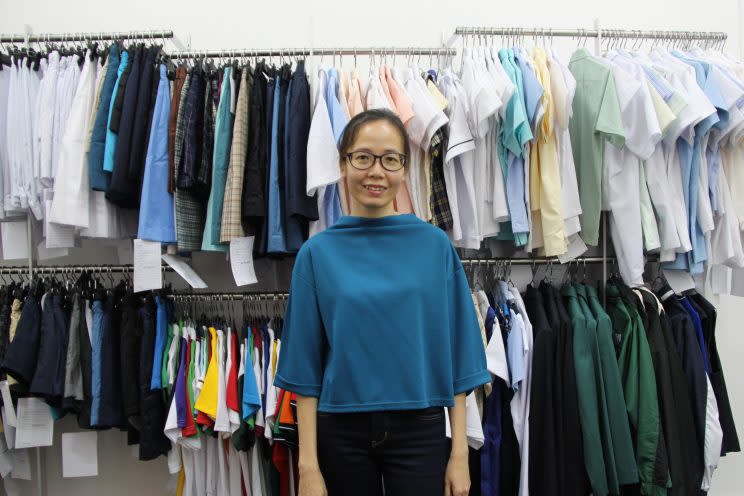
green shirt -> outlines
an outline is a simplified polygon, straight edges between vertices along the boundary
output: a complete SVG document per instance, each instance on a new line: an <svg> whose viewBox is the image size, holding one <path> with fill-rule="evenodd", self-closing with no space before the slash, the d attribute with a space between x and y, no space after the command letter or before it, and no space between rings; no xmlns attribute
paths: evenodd
<svg viewBox="0 0 744 496"><path fill-rule="evenodd" d="M602 181L603 143L605 139L619 148L624 147L625 135L614 79L609 66L603 61L593 56L584 47L574 53L568 67L576 81L576 91L572 106L572 115L569 125L570 135L577 175L582 212L580 218L582 239L588 245L596 246L598 242L599 226L602 193L601 186Z"/></svg>
<svg viewBox="0 0 744 496"><path fill-rule="evenodd" d="M615 471L619 485L633 484L638 482L639 477L634 454L632 440L620 376L612 338L612 325L610 318L602 307L595 288L587 285L576 285L577 291L581 299L585 299L597 323L596 330L603 379L604 383L606 408L613 447L615 466Z"/></svg>
<svg viewBox="0 0 744 496"><path fill-rule="evenodd" d="M635 435L635 455L641 481L641 495L667 496L668 469L666 451L660 432L661 427L655 374L650 349L641 318L633 303L627 305L623 300L620 287L611 283L607 286L607 312L611 319L614 332L620 336L620 343L618 349L618 365L621 377L629 420Z"/></svg>
<svg viewBox="0 0 744 496"><path fill-rule="evenodd" d="M599 359L599 353L594 329L588 321L579 301L574 287L566 284L562 289L562 294L566 298L568 311L571 317L573 332L573 350L579 408L579 418L581 426L586 471L591 485L593 494L597 496L604 496L608 494L608 480L600 426L600 406L599 397L602 386L601 371L597 366Z"/></svg>

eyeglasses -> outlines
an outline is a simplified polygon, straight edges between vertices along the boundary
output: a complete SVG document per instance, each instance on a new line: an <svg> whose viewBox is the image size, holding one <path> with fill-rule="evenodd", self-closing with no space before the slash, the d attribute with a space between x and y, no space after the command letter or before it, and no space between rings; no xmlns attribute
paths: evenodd
<svg viewBox="0 0 744 496"><path fill-rule="evenodd" d="M345 156L350 165L359 170L366 170L373 166L375 162L379 159L383 168L389 171L394 172L401 169L406 164L406 156L402 154L392 152L380 155L376 155L365 151L355 151L346 154Z"/></svg>

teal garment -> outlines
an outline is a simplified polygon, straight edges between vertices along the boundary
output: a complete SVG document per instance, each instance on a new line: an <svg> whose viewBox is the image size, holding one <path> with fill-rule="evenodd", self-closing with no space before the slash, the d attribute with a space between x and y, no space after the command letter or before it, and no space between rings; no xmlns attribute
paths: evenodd
<svg viewBox="0 0 744 496"><path fill-rule="evenodd" d="M319 397L318 411L347 412L401 410L453 406L455 395L469 392L491 380L486 364L485 351L472 295L457 252L443 231L410 213L376 218L342 216L333 226L305 241L296 257L282 332L282 344L274 385L301 395Z"/></svg>
<svg viewBox="0 0 744 496"><path fill-rule="evenodd" d="M227 251L228 244L220 243L220 238L223 204L230 154L234 116L231 110L231 89L232 67L228 66L224 71L220 100L217 111L215 128L211 190L208 202L204 232L202 242L202 251Z"/></svg>
<svg viewBox="0 0 744 496"><path fill-rule="evenodd" d="M606 496L608 492L608 479L602 433L602 428L600 424L600 393L603 389L601 370L597 367L599 360L599 351L596 338L595 323L593 328L583 310L574 287L566 284L561 291L566 301L573 328L573 349L579 411L579 418L581 427L585 466L593 494L597 496Z"/></svg>
<svg viewBox="0 0 744 496"><path fill-rule="evenodd" d="M626 406L612 336L612 322L600 303L597 291L594 287L586 285L576 285L577 293L585 298L597 323L597 336L609 423L612 436L616 471L619 484L624 485L638 483L639 477L634 455L631 433L626 410Z"/></svg>
<svg viewBox="0 0 744 496"><path fill-rule="evenodd" d="M526 109L525 94L521 70L515 61L513 51L509 49L500 49L499 58L505 71L515 87L515 91L507 104L502 124L499 131L499 142L498 153L504 179L511 221L501 223L500 233L496 238L503 240L513 240L517 246L523 246L528 242L529 224L529 216L525 202L524 165L525 147L533 137Z"/></svg>
<svg viewBox="0 0 744 496"><path fill-rule="evenodd" d="M106 127L106 134L104 150L104 154L103 171L113 172L114 158L118 134L110 130L110 124L117 93L122 75L126 68L129 60L129 52L126 50L122 52L118 69L116 81L113 90L112 97L110 101L108 117Z"/></svg>

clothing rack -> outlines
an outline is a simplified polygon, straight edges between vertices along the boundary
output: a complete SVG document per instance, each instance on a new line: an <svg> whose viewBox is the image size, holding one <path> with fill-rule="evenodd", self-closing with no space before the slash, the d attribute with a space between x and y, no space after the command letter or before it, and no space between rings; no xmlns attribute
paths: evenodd
<svg viewBox="0 0 744 496"><path fill-rule="evenodd" d="M223 301L245 301L272 300L285 300L289 298L289 293L281 292L256 292L234 293L206 292L208 293L174 293L167 296L175 301L187 302L202 301L218 302Z"/></svg>
<svg viewBox="0 0 744 496"><path fill-rule="evenodd" d="M674 30L670 31L656 30L634 30L607 28L587 29L520 28L508 27L488 27L463 26L455 28L454 36L511 36L522 37L526 36L541 37L567 37L590 38L635 39L673 40L692 41L718 41L723 42L727 40L728 34L724 32L690 31Z"/></svg>
<svg viewBox="0 0 744 496"><path fill-rule="evenodd" d="M360 48L300 48L278 49L236 49L179 51L168 54L173 59L210 58L259 57L290 56L318 56L349 55L353 56L362 55L404 55L455 56L456 49L431 47L412 47L408 48L394 47L362 47Z"/></svg>
<svg viewBox="0 0 744 496"><path fill-rule="evenodd" d="M483 265L487 266L492 265L541 265L562 264L556 257L536 257L530 258L522 257L520 258L505 258L477 259L469 258L460 260L463 265L474 265L478 266ZM583 264L592 264L603 263L606 261L612 262L616 259L613 257L578 257L565 264L574 263Z"/></svg>
<svg viewBox="0 0 744 496"><path fill-rule="evenodd" d="M29 268L28 266L0 266L0 275L29 274L29 270L33 274L39 275L50 274L80 274L87 271L98 274L123 273L133 273L134 265L48 265L46 266L38 266ZM164 271L171 271L174 269L165 263L160 267Z"/></svg>
<svg viewBox="0 0 744 496"><path fill-rule="evenodd" d="M78 32L60 33L54 34L50 33L28 34L19 35L14 33L9 35L3 34L0 35L0 43L58 42L75 41L100 41L121 40L144 39L174 39L174 35L172 30L153 30L149 31L134 31L112 32Z"/></svg>

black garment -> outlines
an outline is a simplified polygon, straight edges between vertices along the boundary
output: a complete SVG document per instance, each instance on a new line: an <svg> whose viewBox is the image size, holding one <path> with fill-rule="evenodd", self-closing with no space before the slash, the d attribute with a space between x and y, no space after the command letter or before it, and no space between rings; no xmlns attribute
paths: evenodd
<svg viewBox="0 0 744 496"><path fill-rule="evenodd" d="M13 340L10 342L6 356L2 366L2 370L17 380L22 387L27 387L33 378L37 362L41 330L41 318L40 297L32 293L25 298L20 317Z"/></svg>
<svg viewBox="0 0 744 496"><path fill-rule="evenodd" d="M310 196L306 194L307 168L307 145L311 120L310 97L310 90L305 69L305 63L303 59L297 63L292 81L292 85L288 103L289 109L287 127L287 160L286 191L286 210L289 216L303 217L308 220L318 220L319 216L316 195Z"/></svg>
<svg viewBox="0 0 744 496"><path fill-rule="evenodd" d="M10 315L12 306L13 296L12 297L13 289L11 285L0 289L0 364L4 362L9 344ZM6 380L6 375L4 371L0 370L0 380Z"/></svg>
<svg viewBox="0 0 744 496"><path fill-rule="evenodd" d="M660 419L668 456L670 474L673 486L669 491L670 496L686 496L693 493L695 456L694 425L691 412L692 407L687 389L683 387L675 387L675 382L684 385L684 376L673 344L665 314L660 315L658 301L654 295L648 291L641 289L639 293L643 299L643 305L637 307L645 328L654 366L659 402Z"/></svg>
<svg viewBox="0 0 744 496"><path fill-rule="evenodd" d="M81 302L80 317L77 330L80 344L80 361L83 383L83 400L78 417L78 426L85 429L91 429L92 384L92 345L88 328L88 311L91 301L83 299ZM93 322L90 322L91 327ZM75 333L75 330L70 331Z"/></svg>
<svg viewBox="0 0 744 496"><path fill-rule="evenodd" d="M266 68L269 78L267 84L265 98L265 132L264 137L266 141L267 159L264 180L262 184L263 189L264 213L269 211L267 204L269 196L268 190L269 166L271 158L272 132L273 112L275 93L275 87L278 83L278 76L274 68ZM257 256L265 256L267 253L268 229L268 219L264 217L261 224L261 229L257 234L254 252Z"/></svg>
<svg viewBox="0 0 744 496"><path fill-rule="evenodd" d="M119 303L122 297L123 288L120 287L107 295L104 304L104 310L102 330L101 357L101 386L99 408L98 426L102 428L109 427L122 427L126 425L125 418L123 414L121 379L120 335L121 313ZM131 361L131 356L126 358Z"/></svg>
<svg viewBox="0 0 744 496"><path fill-rule="evenodd" d="M164 434L163 429L166 419L166 409L161 391L154 391L150 390L156 330L156 305L151 296L147 296L142 306L139 310L139 316L143 331L140 350L139 370L138 377L140 399L139 460L144 461L151 460L166 454L170 449L170 442Z"/></svg>
<svg viewBox="0 0 744 496"><path fill-rule="evenodd" d="M63 298L60 294L49 292L43 298L43 308L42 313L39 346L36 368L29 389L30 393L44 397L49 405L61 407L64 394L64 390L67 350L69 317L68 313L62 308Z"/></svg>
<svg viewBox="0 0 744 496"><path fill-rule="evenodd" d="M255 67L253 85L250 97L248 148L243 181L243 187L241 197L241 218L246 235L256 235L262 232L264 223L266 219L266 194L269 148L269 142L266 117L266 102L268 87L267 80L264 74L267 69L263 62L259 62Z"/></svg>
<svg viewBox="0 0 744 496"><path fill-rule="evenodd" d="M194 191L199 200L206 206L209 198L211 189L212 159L214 143L214 139L216 106L215 101L219 86L219 73L216 72L205 75L205 89L203 103L201 138L201 163L199 168Z"/></svg>
<svg viewBox="0 0 744 496"><path fill-rule="evenodd" d="M717 312L714 306L700 294L696 293L687 297L691 304L695 304L707 316L703 321L703 332L711 369L710 381L716 398L719 411L719 419L723 432L722 455L733 452L741 452L740 445L731 408L723 371L723 367L717 349L715 337L715 331L717 316Z"/></svg>
<svg viewBox="0 0 744 496"><path fill-rule="evenodd" d="M113 132L119 134L121 118L124 106L124 103L129 76L134 65L134 58L137 51L136 47L126 50L128 53L128 58L126 64L122 73L118 80L118 84L116 94L113 95L114 101L114 105L111 111L111 115L109 121L109 129Z"/></svg>
<svg viewBox="0 0 744 496"><path fill-rule="evenodd" d="M155 63L156 56L160 50L159 46L153 45L146 50L141 69L141 78L131 142L131 150L128 169L128 178L137 188L135 202L139 205L139 191L144 173L145 167L146 152L149 139L149 128L156 94L153 90L159 82L159 71Z"/></svg>
<svg viewBox="0 0 744 496"><path fill-rule="evenodd" d="M143 74L150 73L142 68L149 52L145 52L144 47L138 46L134 52L134 58L131 64L131 71L128 78L119 127L117 142L114 158L114 165L109 189L106 193L106 198L113 203L124 208L136 208L139 202L138 185L129 179L130 160L132 156L133 137L135 121L139 112L138 100L141 86L144 81ZM149 95L149 83L147 89Z"/></svg>
<svg viewBox="0 0 744 496"><path fill-rule="evenodd" d="M556 355L553 361L554 371L553 401L556 406L557 427L555 443L557 447L559 460L558 475L563 494L587 495L591 493L591 487L585 467L576 382L573 346L573 332L572 321L567 311L559 290L543 281L540 286L548 318L552 326L556 343Z"/></svg>
<svg viewBox="0 0 744 496"><path fill-rule="evenodd" d="M124 416L129 419L138 416L140 411L139 396L139 373L140 353L142 334L142 322L138 317L140 302L140 298L133 295L126 295L122 302L120 343L121 385L122 407Z"/></svg>
<svg viewBox="0 0 744 496"><path fill-rule="evenodd" d="M561 406L555 404L554 380L559 380L554 374L557 343L557 337L550 326L542 295L538 289L531 285L527 287L523 298L533 331L532 380L530 393L529 438L529 486L531 494L538 495L563 494L561 482L563 475L558 468L562 461L559 456L559 448L556 443L556 438L562 418L557 417L557 409ZM577 438L575 445L581 444Z"/></svg>
<svg viewBox="0 0 744 496"><path fill-rule="evenodd" d="M183 144L180 164L176 164L178 172L176 185L180 189L191 190L196 187L199 171L202 161L202 143L204 131L204 114L205 82L202 72L199 68L195 68L190 75L191 79L185 102L185 107L183 117Z"/></svg>
<svg viewBox="0 0 744 496"><path fill-rule="evenodd" d="M699 488L702 483L704 468L704 449L707 395L707 380L701 352L694 327L689 315L669 286L665 285L657 293L663 303L664 308L669 319L669 329L673 337L676 351L681 363L690 400L695 437L694 452L698 463L691 469L694 478L693 488Z"/></svg>
<svg viewBox="0 0 744 496"><path fill-rule="evenodd" d="M318 434L318 458L329 496L335 496L352 494L359 496L382 496L384 487L384 496L439 495L444 494L444 476L448 457L444 410L438 407L419 410L333 414L318 412L317 426Z"/></svg>

